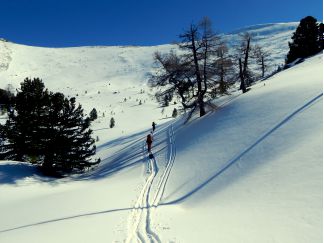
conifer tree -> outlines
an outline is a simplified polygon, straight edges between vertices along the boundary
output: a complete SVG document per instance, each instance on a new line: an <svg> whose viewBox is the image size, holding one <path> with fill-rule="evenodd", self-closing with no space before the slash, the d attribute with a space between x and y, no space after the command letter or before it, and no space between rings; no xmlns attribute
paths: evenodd
<svg viewBox="0 0 324 243"><path fill-rule="evenodd" d="M91 121L93 121L97 119L98 117L97 110L94 108L93 108L90 113L89 116Z"/></svg>
<svg viewBox="0 0 324 243"><path fill-rule="evenodd" d="M181 41L178 45L182 52L178 53L171 51L165 55L158 52L155 53L155 60L160 69L150 77L150 83L152 87L165 87L165 89L157 92L156 97L161 97L161 101L165 95L176 95L180 98L182 106L186 109L199 109L200 116L206 115L205 105L205 101L207 94L209 81L210 82L215 74L215 68L213 64L215 57L216 50L219 44L219 36L216 35L212 28L211 21L206 17L198 24L191 24L188 29L183 32L180 36Z"/></svg>
<svg viewBox="0 0 324 243"><path fill-rule="evenodd" d="M221 42L218 48L217 49L216 54L217 58L214 64L215 66L215 73L218 79L214 82L213 83L219 85L216 87L212 87L213 92L214 90L214 96L216 92L216 90L221 94L225 94L230 86L230 76L233 75L234 70L232 61L228 53L228 48L225 42Z"/></svg>
<svg viewBox="0 0 324 243"><path fill-rule="evenodd" d="M41 138L44 134L42 129L44 122L44 118L46 115L46 109L49 99L49 94L42 81L38 78L32 79L26 78L22 84L21 82L21 88L18 92L14 101L14 109L8 112L8 119L4 127L4 134L8 141L5 146L5 158L21 161L28 161L30 157L40 157L43 150L43 145L41 142Z"/></svg>
<svg viewBox="0 0 324 243"><path fill-rule="evenodd" d="M239 74L238 75L241 83L240 86L240 91L241 89L244 94L248 89L246 88L250 86L254 80L254 75L251 69L250 68L250 60L252 52L252 45L251 43L253 39L251 33L247 32L241 35L241 39L240 44L237 48L236 59L237 57L238 63L237 61Z"/></svg>
<svg viewBox="0 0 324 243"><path fill-rule="evenodd" d="M83 110L81 105L76 105L75 98L67 99L60 93L51 93L46 90L42 80L37 78L32 80L27 78L21 85L21 89L19 90L15 99L14 109L9 114L8 122L0 129L5 141L0 143L0 156L7 159L13 159L21 161L26 161L37 164L45 172L51 174L70 172L74 170L81 170L94 164L98 163L98 161L92 162L90 158L95 152L94 139L91 137L92 131L89 127L91 122L90 118L84 117Z"/></svg>
<svg viewBox="0 0 324 243"><path fill-rule="evenodd" d="M293 34L292 38L292 42L289 42L289 47L290 49L287 55L286 64L290 63L299 58L305 58L315 54L319 52L321 48L320 47L320 33L319 26L316 19L311 16L307 16L301 20L299 25L296 30Z"/></svg>
<svg viewBox="0 0 324 243"><path fill-rule="evenodd" d="M42 166L45 172L59 171L66 172L70 172L75 169L78 170L82 170L98 163L98 161L92 162L90 157L95 154L96 147L94 146L95 141L91 136L93 131L90 129L91 119L87 117L85 119L82 107L80 104L76 104L75 98L66 99L62 93L56 93L51 95L51 104L47 123L46 132L48 135L46 141L45 157Z"/></svg>
<svg viewBox="0 0 324 243"><path fill-rule="evenodd" d="M112 117L110 120L110 128L113 128L115 125L115 119Z"/></svg>
<svg viewBox="0 0 324 243"><path fill-rule="evenodd" d="M4 132L4 125L3 127L0 123L0 160L1 160L5 159L4 155L3 151L4 152L5 135Z"/></svg>

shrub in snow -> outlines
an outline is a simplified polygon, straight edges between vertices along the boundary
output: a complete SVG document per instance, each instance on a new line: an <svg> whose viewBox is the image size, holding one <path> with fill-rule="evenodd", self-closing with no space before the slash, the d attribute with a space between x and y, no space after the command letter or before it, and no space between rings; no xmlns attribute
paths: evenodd
<svg viewBox="0 0 324 243"><path fill-rule="evenodd" d="M175 107L172 113L172 117L175 118L177 117L178 113L176 108Z"/></svg>
<svg viewBox="0 0 324 243"><path fill-rule="evenodd" d="M164 100L163 106L166 106L164 107L169 106L169 101L170 99L168 95L165 95L164 98L163 102Z"/></svg>

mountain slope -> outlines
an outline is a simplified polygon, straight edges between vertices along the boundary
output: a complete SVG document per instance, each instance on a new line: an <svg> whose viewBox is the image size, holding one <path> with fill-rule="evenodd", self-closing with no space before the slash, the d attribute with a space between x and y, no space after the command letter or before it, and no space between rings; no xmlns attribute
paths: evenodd
<svg viewBox="0 0 324 243"><path fill-rule="evenodd" d="M154 120L159 123L164 122L166 117L170 117L174 107L181 107L177 104L163 109L157 105L152 92L147 86L148 74L152 72L154 63L153 53L159 51L164 53L177 47L173 45L166 45L147 47L134 47L130 46L124 47L106 47L102 46L92 47L58 48L45 48L20 45L9 42L0 41L0 88L4 88L10 83L15 90L26 77L41 77L49 90L62 92L66 95L73 96L82 104L86 111L90 112L92 108L97 108L99 118L94 124L94 130L98 130L95 135L100 139L98 145L103 141L123 136L128 133L144 129ZM285 56L288 51L288 42L298 23L287 23L285 24L278 24L260 25L244 28L233 33L222 35L232 47L238 44L239 34L248 30L253 33L255 41L269 51L271 62L269 72L276 70L278 65L284 63ZM115 129L108 130L109 122L111 117L115 117L116 125ZM128 118L136 108L137 116L132 117L133 122L132 127L128 126Z"/></svg>
<svg viewBox="0 0 324 243"><path fill-rule="evenodd" d="M135 71L125 80L126 85L110 84L124 93L117 97L109 90L99 92L105 95L94 98L99 82L89 83L85 78L78 84L76 80L70 84L72 88L83 90L86 84L89 88L88 93L78 97L91 109L93 103L103 108L109 101L128 112L115 114L126 116L123 125L118 132L105 128L104 117L95 124L101 137L98 143L98 154L103 160L96 169L74 177L56 180L40 176L34 168L27 164L9 161L0 161L0 242L129 242L286 242L291 243L322 242L322 214L323 102L322 98L323 66L323 55L317 55L294 67L279 73L266 81L254 85L250 91L242 95L238 92L214 101L220 108L201 118L196 118L184 125L185 116L174 120L160 120L153 138L153 158L149 159L145 145L145 137L149 133L152 119L162 118L154 102L147 101L146 106L134 106L136 101L119 103L123 95L138 95L139 82L135 77ZM37 55L37 50L30 46L30 53ZM62 89L53 79L53 88ZM43 49L39 47L39 56L43 57ZM65 49L51 50L57 54ZM134 89L128 84L132 82L137 85ZM83 49L68 49L67 53ZM3 71L1 75L6 76L8 71ZM67 55L62 61L73 57ZM94 57L93 62L102 62ZM92 90L93 99L88 94ZM99 49L96 55L100 56Z"/></svg>
<svg viewBox="0 0 324 243"><path fill-rule="evenodd" d="M280 73L265 82L253 87L252 91L233 100L223 108L184 127L180 128L176 134L177 154L164 196L162 205L175 205L171 215L168 207L158 208L157 216L159 224L170 229L163 231L169 238L180 237L182 242L239 242L277 242L322 242L322 178L323 138L322 63L322 55L318 55L291 69Z"/></svg>
<svg viewBox="0 0 324 243"><path fill-rule="evenodd" d="M269 80L254 86L250 92L235 97L214 112L183 126L181 119L158 126L154 135L153 160L148 159L145 144L146 131L108 142L97 149L104 159L97 169L80 177L58 180L36 176L37 172L26 165L22 173L14 162L1 162L0 167L0 194L5 195L0 202L0 242L90 242L124 242L216 242L322 242L322 123L322 70L322 55L318 55L301 64L274 76Z"/></svg>

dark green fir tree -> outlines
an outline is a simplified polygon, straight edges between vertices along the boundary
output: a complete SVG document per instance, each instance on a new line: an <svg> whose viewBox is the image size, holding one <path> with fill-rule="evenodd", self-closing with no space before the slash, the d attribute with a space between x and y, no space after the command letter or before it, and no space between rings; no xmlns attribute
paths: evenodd
<svg viewBox="0 0 324 243"><path fill-rule="evenodd" d="M95 153L94 139L91 137L92 131L89 127L91 123L91 119L84 116L83 110L81 106L76 104L75 98L67 99L60 93L52 93L47 90L41 80L37 78L32 80L27 78L21 83L21 87L15 99L13 108L8 114L8 119L5 125L1 127L2 139L0 146L0 156L4 158L30 162L38 165L42 170L48 174L60 174L75 171L80 171L99 162L90 159Z"/></svg>
<svg viewBox="0 0 324 243"><path fill-rule="evenodd" d="M289 42L289 51L287 55L286 62L288 64L294 61L298 58L304 58L308 57L317 53L321 50L320 45L320 34L319 25L314 17L308 16L301 20L299 25L296 30L293 34L292 38L292 42Z"/></svg>

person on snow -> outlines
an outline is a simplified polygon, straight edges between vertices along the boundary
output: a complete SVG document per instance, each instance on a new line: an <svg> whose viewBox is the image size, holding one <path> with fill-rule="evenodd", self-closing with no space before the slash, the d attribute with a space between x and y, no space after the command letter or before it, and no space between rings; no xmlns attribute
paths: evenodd
<svg viewBox="0 0 324 243"><path fill-rule="evenodd" d="M148 152L151 153L151 148L153 140L151 133L147 135L146 143L147 143Z"/></svg>
<svg viewBox="0 0 324 243"><path fill-rule="evenodd" d="M155 126L156 126L155 122L152 122L152 129L153 133L155 130Z"/></svg>

